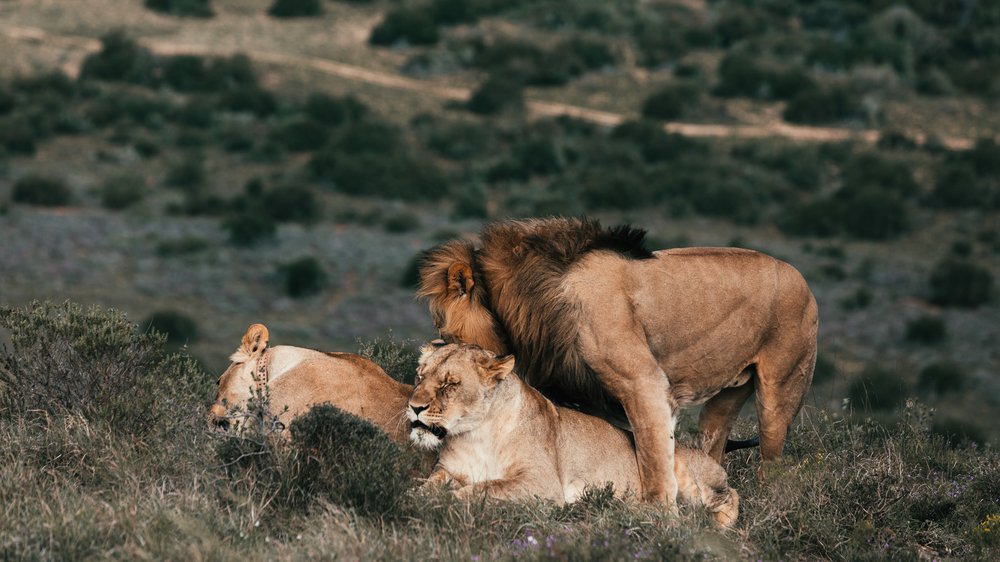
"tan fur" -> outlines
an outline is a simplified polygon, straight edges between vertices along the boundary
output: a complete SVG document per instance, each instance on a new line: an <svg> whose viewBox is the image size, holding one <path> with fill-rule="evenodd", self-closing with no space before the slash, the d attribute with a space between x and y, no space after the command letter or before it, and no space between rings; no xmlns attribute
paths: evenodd
<svg viewBox="0 0 1000 562"><path fill-rule="evenodd" d="M269 409L287 429L294 418L308 411L312 406L327 403L371 422L385 431L397 442L406 442L409 426L403 414L412 387L398 382L390 377L375 363L360 356L348 353L326 353L308 349L289 346L278 346L271 349L268 359L268 385ZM245 333L241 347L232 355L233 363L220 378L216 400L209 410L210 424L217 427L232 409L245 406L254 394L254 371L257 359L266 350L268 334L266 327L255 323Z"/></svg>
<svg viewBox="0 0 1000 562"><path fill-rule="evenodd" d="M571 409L555 406L538 391L523 383L513 371L513 357L500 358L476 346L451 344L434 350L425 348L418 370L419 377L410 401L409 418L433 428L444 428L448 432L441 440L421 426L415 424L410 440L426 447L441 444L440 458L429 480L431 484L453 483L461 497L484 494L504 500L537 496L558 501L574 501L586 487L611 482L618 493L642 491L636 455L628 434L603 420ZM676 449L675 474L682 502L709 507L717 523L729 528L738 516L739 495L727 485L725 470L703 451L681 446Z"/></svg>
<svg viewBox="0 0 1000 562"><path fill-rule="evenodd" d="M673 429L676 407L705 403L700 422L700 438L713 458L720 461L732 426L744 401L756 391L762 455L766 461L780 456L789 424L797 413L810 384L815 363L818 316L816 302L802 276L788 264L751 250L720 248L690 248L649 253L643 246L644 232L630 228L604 229L595 221L565 218L497 222L484 228L478 249L471 241L451 241L427 252L421 271L420 296L428 300L432 315L445 340L473 343L497 353L515 353L525 381L560 403L573 403L604 418L628 423L634 432L645 498L672 503L677 484L670 468L674 454ZM472 283L459 295L450 281L452 271L471 271Z"/></svg>

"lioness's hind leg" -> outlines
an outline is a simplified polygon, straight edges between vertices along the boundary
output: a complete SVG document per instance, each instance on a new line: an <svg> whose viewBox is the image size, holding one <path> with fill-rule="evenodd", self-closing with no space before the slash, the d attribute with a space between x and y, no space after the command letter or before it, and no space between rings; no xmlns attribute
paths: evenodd
<svg viewBox="0 0 1000 562"><path fill-rule="evenodd" d="M724 389L706 402L699 416L699 441L706 453L718 462L722 461L728 437L743 405L754 391L753 378L738 387Z"/></svg>

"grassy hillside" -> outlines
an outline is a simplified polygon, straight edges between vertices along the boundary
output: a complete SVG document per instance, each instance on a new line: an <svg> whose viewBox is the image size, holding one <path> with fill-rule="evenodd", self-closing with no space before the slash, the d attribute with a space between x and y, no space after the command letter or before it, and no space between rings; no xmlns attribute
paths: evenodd
<svg viewBox="0 0 1000 562"><path fill-rule="evenodd" d="M450 237L472 235L495 217L586 213L610 224L629 222L649 230L651 246L730 245L761 249L801 269L820 302L820 360L807 414L790 443L791 488L757 482L750 458L732 458L730 469L749 515L735 535L720 537L692 515L681 523L597 497L579 513L538 506L463 508L449 504L413 530L395 520L375 522L331 505L306 509L323 522L274 514L267 532L240 543L271 489L232 491L214 456L218 443L204 436L161 442L117 460L122 471L74 492L37 490L67 514L99 511L102 486L131 470L140 476L110 504L117 514L143 509L142 525L184 530L214 552L269 552L289 558L341 547L348 557L397 555L408 548L445 557L548 555L512 550L526 527L566 540L569 553L599 556L586 538L607 532L611 547L659 556L660 548L784 558L848 557L893 535L885 557L988 555L974 535L996 511L996 499L974 495L921 520L911 502L936 502L963 478L989 469L1000 409L1000 328L995 277L1000 274L1000 110L997 106L1000 14L989 2L636 1L506 2L475 0L282 2L290 13L268 15L274 0L0 2L0 277L0 305L23 306L37 298L114 307L135 324L168 334L167 348L196 358L183 411L194 421L247 325L264 321L278 343L352 351L377 337L410 347L435 335L424 306L413 300L414 260L420 251ZM11 459L39 445L32 438L104 456L122 448L103 414L81 412L71 409L47 421L5 413ZM114 524L76 529L92 555L140 556L144 534ZM161 450L181 457L171 489L150 505ZM842 488L832 476L854 465L871 469ZM832 510L827 527L798 519L819 506ZM51 466L45 459L11 468L28 479ZM222 506L233 519L219 527L204 522ZM850 502L889 492L877 510ZM442 543L424 542L418 531L448 534ZM49 475L61 484L79 476L60 468ZM375 546L370 538L384 532L400 542ZM481 523L501 515L512 518L494 530ZM472 542L458 537L462 528L486 534ZM313 542L296 549L297 525ZM681 427L690 430L698 412L687 412ZM902 499L903 481L921 491ZM178 556L163 543L148 552Z"/></svg>
<svg viewBox="0 0 1000 562"><path fill-rule="evenodd" d="M996 559L1000 545L997 539L1000 458L994 450L973 445L953 447L930 431L927 407L909 403L900 421L890 427L835 418L809 407L792 433L787 460L758 476L756 452L729 455L727 469L742 498L740 523L729 533L714 528L706 512L684 508L677 518L629 499L617 500L605 489L592 489L573 505L559 506L545 502L461 504L448 496L416 491L412 472L419 461L366 423L324 406L292 423L292 444L282 442L267 422L240 438L207 433L201 412L211 378L186 359L163 354L161 337L138 333L123 315L78 307L38 305L0 311L0 324L13 335L13 346L0 359L0 500L0 553L5 558L183 558L262 560L328 557L352 559L592 559L596 560L811 559ZM413 357L384 345L375 357L393 373Z"/></svg>

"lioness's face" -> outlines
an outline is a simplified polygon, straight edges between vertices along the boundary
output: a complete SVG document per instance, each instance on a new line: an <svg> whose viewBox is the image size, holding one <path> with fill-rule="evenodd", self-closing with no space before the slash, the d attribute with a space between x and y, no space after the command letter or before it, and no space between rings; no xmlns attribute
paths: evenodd
<svg viewBox="0 0 1000 562"><path fill-rule="evenodd" d="M217 395L215 401L209 409L208 415L210 429L221 430L225 431L237 428L233 427L234 422L228 416L230 410L245 406L247 402L252 396L254 384L252 363L234 363L219 377Z"/></svg>
<svg viewBox="0 0 1000 562"><path fill-rule="evenodd" d="M498 358L493 353L474 346L454 344L441 345L431 344L422 348L414 389L406 413L411 423L410 440L419 447L433 449L438 448L447 435L456 435L472 430L480 424L489 405L489 391L513 369L513 357Z"/></svg>

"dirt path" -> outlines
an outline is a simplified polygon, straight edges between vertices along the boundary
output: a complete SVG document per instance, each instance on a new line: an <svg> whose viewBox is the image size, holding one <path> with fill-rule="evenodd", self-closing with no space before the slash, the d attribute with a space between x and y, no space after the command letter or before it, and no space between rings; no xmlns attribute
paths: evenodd
<svg viewBox="0 0 1000 562"><path fill-rule="evenodd" d="M411 91L445 100L466 101L471 93L469 89L445 86L317 57L288 54L251 49L239 51L254 60L277 65L303 67L340 78L395 89ZM880 137L877 130L856 130L844 128L801 126L778 121L764 125L734 125L667 122L663 127L669 132L694 137L732 137L747 138L782 137L803 142L822 142L851 140L873 143ZM100 42L89 37L51 34L39 28L0 25L0 33L27 43L43 43L73 47L61 65L62 70L71 76L77 76L83 60L87 55L100 49ZM568 116L606 126L615 126L628 118L621 114L561 103L536 100L528 100L527 106L532 115L549 117ZM203 45L181 43L160 39L147 39L140 42L155 53L163 55L188 54L203 56L230 56L238 51ZM973 145L972 139L955 137L940 138L944 146L951 149L967 149ZM918 137L917 142L925 142L926 138Z"/></svg>

